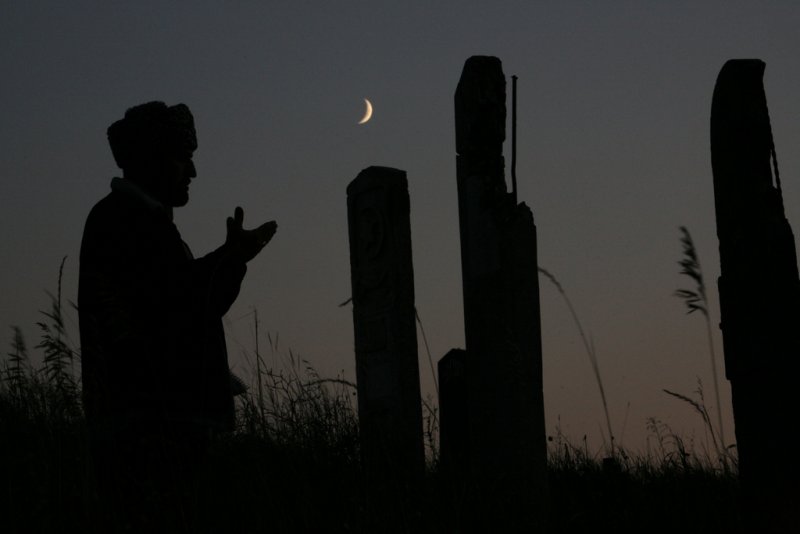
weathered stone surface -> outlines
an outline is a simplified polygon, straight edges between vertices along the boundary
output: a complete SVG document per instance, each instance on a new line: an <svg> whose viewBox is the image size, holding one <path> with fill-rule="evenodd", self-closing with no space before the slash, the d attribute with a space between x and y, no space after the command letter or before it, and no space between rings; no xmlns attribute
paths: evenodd
<svg viewBox="0 0 800 534"><path fill-rule="evenodd" d="M361 172L347 187L353 309L360 432L364 465L371 484L402 488L413 486L421 479L424 468L424 456L414 300L414 289L407 181L404 171L383 167L369 167Z"/></svg>
<svg viewBox="0 0 800 534"><path fill-rule="evenodd" d="M466 61L455 95L456 145L457 154L470 155L477 154L495 156L501 156L506 129L506 82L501 62L498 58L490 56L472 56Z"/></svg>
<svg viewBox="0 0 800 534"><path fill-rule="evenodd" d="M784 431L800 410L800 398L796 393L796 384L800 371L800 291L794 237L784 212L779 179L773 173L773 141L763 83L764 63L759 60L730 60L723 66L715 86L711 115L711 150L721 269L719 288L726 375L731 382L740 473L744 495L745 512L753 531L800 531L800 525L794 509L800 498L798 480L800 469L787 453L787 436Z"/></svg>
<svg viewBox="0 0 800 534"><path fill-rule="evenodd" d="M472 57L466 63L455 96L457 144L457 170L466 350L465 358L468 425L468 442L461 453L454 452L452 443L441 451L446 464L445 454L467 454L469 476L486 506L485 513L492 518L509 512L517 517L520 509L530 509L535 516L545 494L546 450L543 400L538 276L535 227L530 209L516 202L506 188L502 147L505 136L505 78L498 58ZM447 425L443 408L442 425Z"/></svg>

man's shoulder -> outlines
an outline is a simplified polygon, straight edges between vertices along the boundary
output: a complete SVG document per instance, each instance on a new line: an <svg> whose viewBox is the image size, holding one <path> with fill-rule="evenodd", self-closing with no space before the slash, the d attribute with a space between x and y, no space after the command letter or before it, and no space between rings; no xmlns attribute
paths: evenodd
<svg viewBox="0 0 800 534"><path fill-rule="evenodd" d="M95 224L107 225L112 224L116 221L128 221L132 218L136 218L136 214L143 211L135 202L132 202L123 195L115 191L111 191L104 197L97 202L90 211L86 222L87 226Z"/></svg>
<svg viewBox="0 0 800 534"><path fill-rule="evenodd" d="M89 214L90 217L98 215L110 210L113 208L113 205L118 203L118 199L114 198L117 196L110 192L109 193L96 202L90 211Z"/></svg>
<svg viewBox="0 0 800 534"><path fill-rule="evenodd" d="M125 235L136 233L136 229L142 227L142 214L135 204L127 200L124 196L112 191L96 203L90 211L85 222L83 234L83 244L87 246L116 247Z"/></svg>

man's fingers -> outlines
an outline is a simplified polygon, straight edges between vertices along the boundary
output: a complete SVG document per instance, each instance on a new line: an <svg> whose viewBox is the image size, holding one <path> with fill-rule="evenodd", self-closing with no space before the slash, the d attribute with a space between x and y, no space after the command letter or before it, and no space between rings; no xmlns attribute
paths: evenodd
<svg viewBox="0 0 800 534"><path fill-rule="evenodd" d="M268 239L272 237L276 233L277 225L275 221L270 221L265 223L258 227L255 231L258 236L263 239Z"/></svg>
<svg viewBox="0 0 800 534"><path fill-rule="evenodd" d="M253 230L252 229L252 234L258 243L263 246L269 242L276 232L277 226L274 220L264 224Z"/></svg>
<svg viewBox="0 0 800 534"><path fill-rule="evenodd" d="M237 206L235 209L235 215L234 213L235 221L236 223L239 228L242 228L243 222L243 210L241 207Z"/></svg>

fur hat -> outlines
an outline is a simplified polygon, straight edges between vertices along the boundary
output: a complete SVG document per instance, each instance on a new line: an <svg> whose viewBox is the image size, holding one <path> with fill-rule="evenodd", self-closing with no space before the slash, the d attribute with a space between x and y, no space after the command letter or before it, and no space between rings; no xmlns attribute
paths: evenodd
<svg viewBox="0 0 800 534"><path fill-rule="evenodd" d="M124 118L113 123L107 130L108 139L115 161L120 168L125 168L139 160L171 152L193 152L197 147L196 134L193 117L188 107L184 103L168 107L164 102L154 101L129 108L126 112Z"/></svg>

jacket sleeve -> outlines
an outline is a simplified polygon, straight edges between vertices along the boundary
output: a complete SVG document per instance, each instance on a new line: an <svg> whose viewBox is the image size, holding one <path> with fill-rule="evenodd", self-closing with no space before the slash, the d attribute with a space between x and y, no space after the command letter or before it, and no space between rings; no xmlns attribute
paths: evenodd
<svg viewBox="0 0 800 534"><path fill-rule="evenodd" d="M234 260L230 254L227 247L224 245L201 258L193 259L191 268L194 286L199 293L200 305L215 317L222 317L229 309L239 294L241 284L247 269L244 262Z"/></svg>

